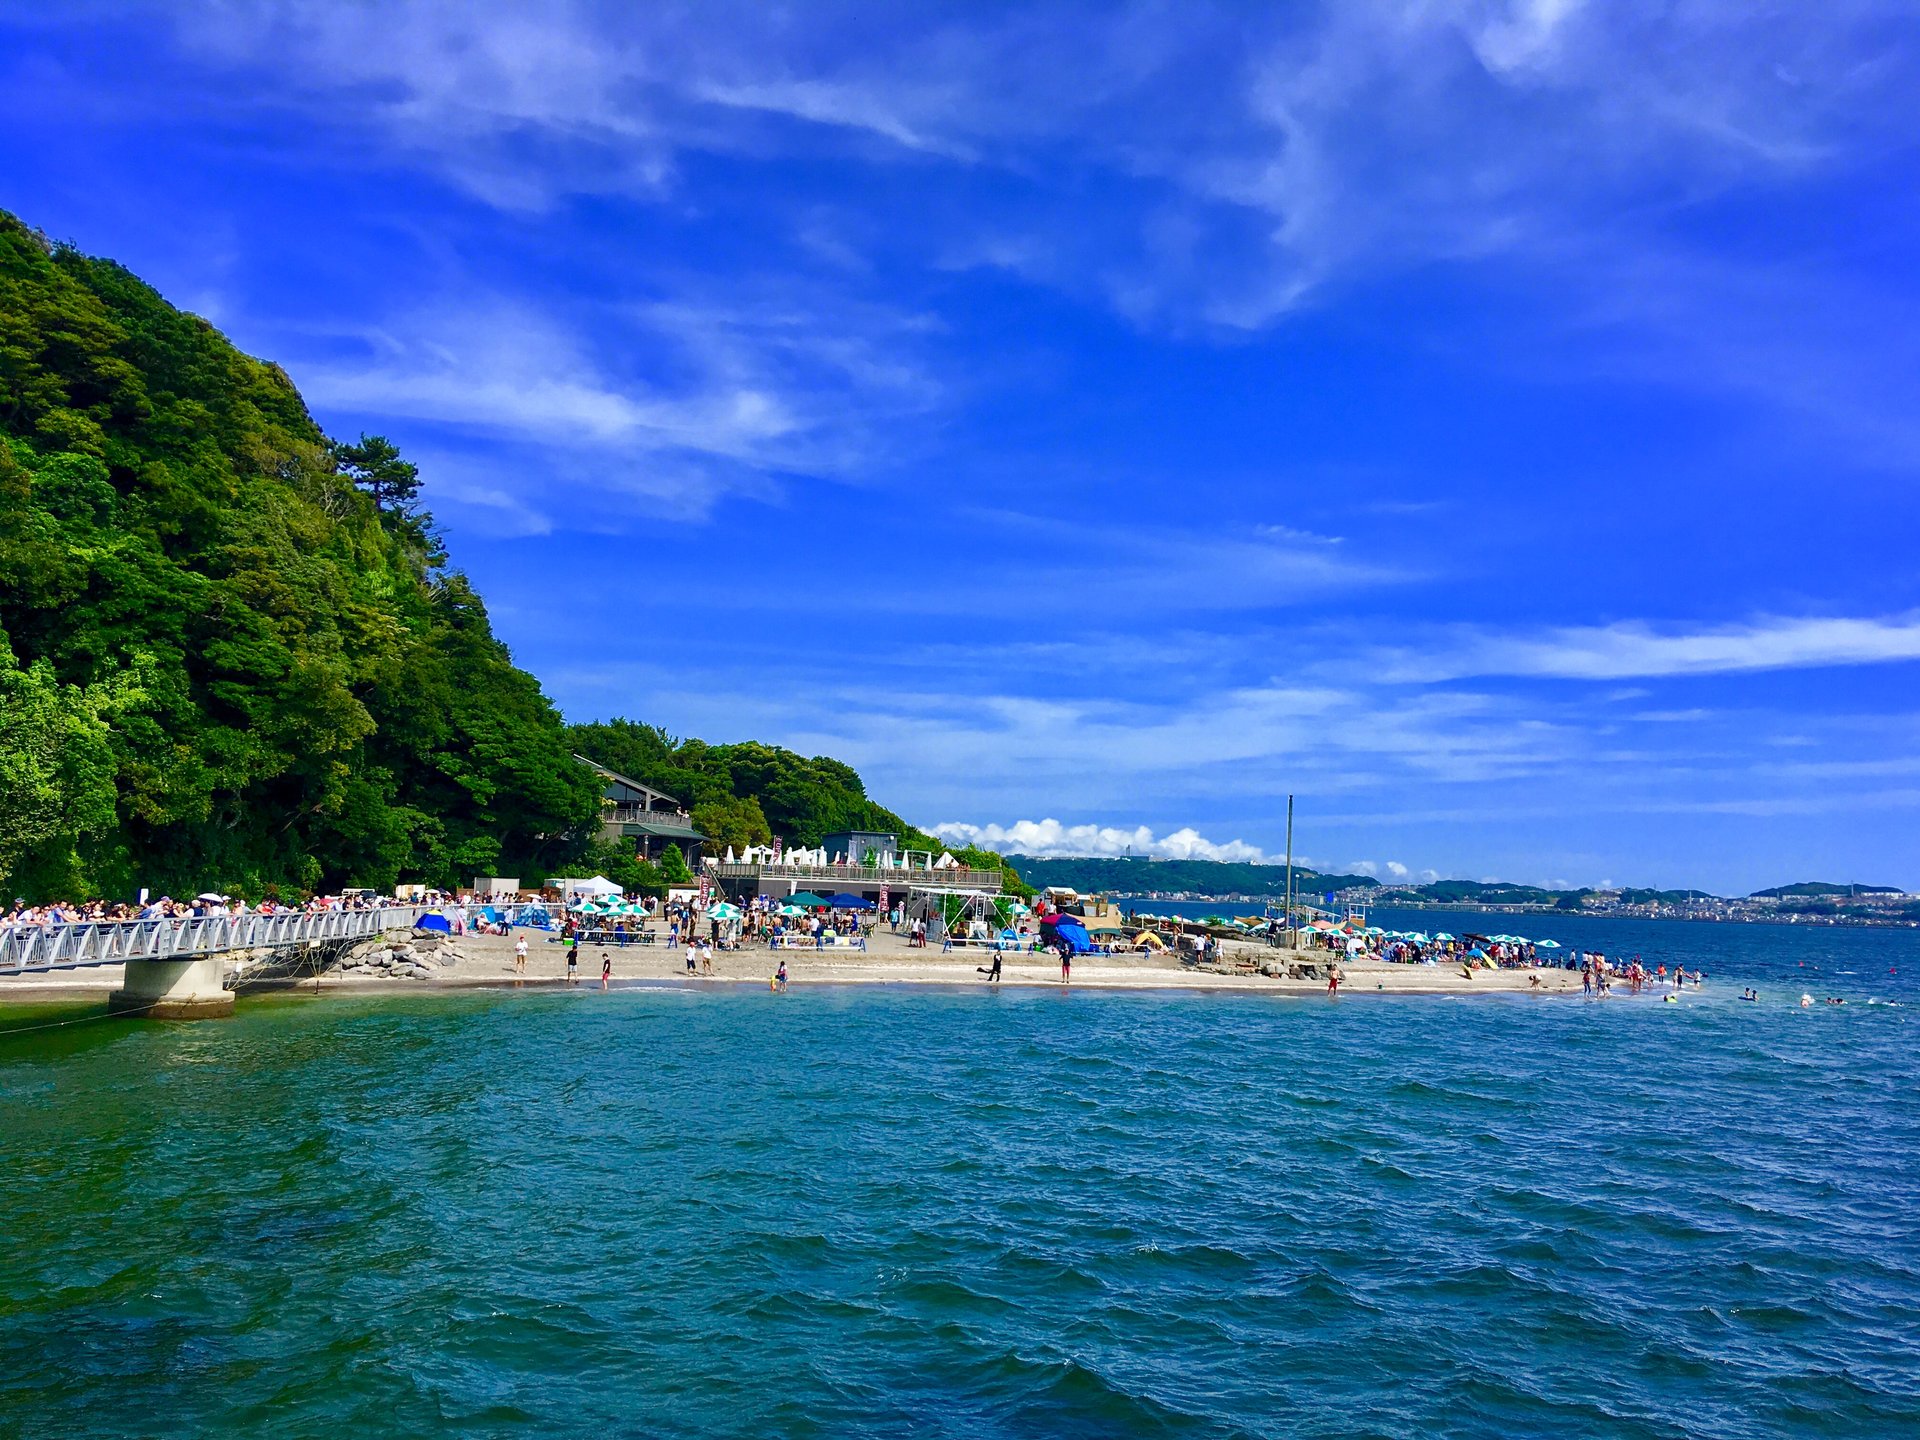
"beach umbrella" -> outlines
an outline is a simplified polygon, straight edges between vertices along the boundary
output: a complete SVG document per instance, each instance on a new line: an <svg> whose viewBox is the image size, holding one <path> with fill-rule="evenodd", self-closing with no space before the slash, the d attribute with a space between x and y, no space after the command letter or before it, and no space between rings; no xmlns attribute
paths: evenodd
<svg viewBox="0 0 1920 1440"><path fill-rule="evenodd" d="M781 916L786 917L805 917L808 912L799 906L791 905L782 905L775 913Z"/></svg>
<svg viewBox="0 0 1920 1440"><path fill-rule="evenodd" d="M721 920L732 920L740 918L741 914L739 907L729 902L724 901L712 907L707 913L710 919Z"/></svg>
<svg viewBox="0 0 1920 1440"><path fill-rule="evenodd" d="M1445 932L1436 932L1431 938L1437 942L1449 942L1456 939L1455 935Z"/></svg>
<svg viewBox="0 0 1920 1440"><path fill-rule="evenodd" d="M1561 948L1560 943L1551 939L1543 939L1538 941L1534 942L1536 949L1556 949Z"/></svg>
<svg viewBox="0 0 1920 1440"><path fill-rule="evenodd" d="M195 898L200 901L211 902L219 902L225 900L225 896L216 892L205 892Z"/></svg>

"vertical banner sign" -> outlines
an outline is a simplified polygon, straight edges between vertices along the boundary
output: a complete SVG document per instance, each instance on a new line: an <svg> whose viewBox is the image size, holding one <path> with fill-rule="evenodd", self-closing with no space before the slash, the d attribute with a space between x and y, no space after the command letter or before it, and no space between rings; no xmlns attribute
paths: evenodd
<svg viewBox="0 0 1920 1440"><path fill-rule="evenodd" d="M709 908L711 877L703 872L699 879L698 906L702 912Z"/></svg>
<svg viewBox="0 0 1920 1440"><path fill-rule="evenodd" d="M890 888L883 885L879 898L879 912L883 917L890 912Z"/></svg>
<svg viewBox="0 0 1920 1440"><path fill-rule="evenodd" d="M777 864L780 862L782 850L782 838L776 835L772 839L772 857L773 863Z"/></svg>

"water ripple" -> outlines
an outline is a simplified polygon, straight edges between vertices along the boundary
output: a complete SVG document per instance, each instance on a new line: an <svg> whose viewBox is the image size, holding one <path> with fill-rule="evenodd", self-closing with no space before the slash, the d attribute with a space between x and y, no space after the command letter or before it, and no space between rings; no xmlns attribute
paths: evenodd
<svg viewBox="0 0 1920 1440"><path fill-rule="evenodd" d="M1813 1013L1692 996L1685 1007L1475 998L1454 1003L867 990L703 993L638 988L250 1005L223 1025L86 1027L0 1050L6 1262L0 1269L0 1432L124 1436L169 1432L571 1435L1757 1436L1920 1431L1917 1063L1901 1011Z"/></svg>

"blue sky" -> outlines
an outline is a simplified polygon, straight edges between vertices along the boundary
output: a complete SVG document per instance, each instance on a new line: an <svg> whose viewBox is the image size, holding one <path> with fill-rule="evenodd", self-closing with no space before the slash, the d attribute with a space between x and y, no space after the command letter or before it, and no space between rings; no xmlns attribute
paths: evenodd
<svg viewBox="0 0 1920 1440"><path fill-rule="evenodd" d="M763 738L854 762L876 796L919 823L1010 848L1276 856L1289 792L1300 795L1299 850L1317 864L1421 875L1748 888L1808 877L1920 886L1920 163L1920 18L1911 4L1420 4L863 7L0 3L0 205L91 252L113 256L292 375L329 431L387 433L424 467L427 497L513 649L574 719L627 715L712 739Z"/></svg>

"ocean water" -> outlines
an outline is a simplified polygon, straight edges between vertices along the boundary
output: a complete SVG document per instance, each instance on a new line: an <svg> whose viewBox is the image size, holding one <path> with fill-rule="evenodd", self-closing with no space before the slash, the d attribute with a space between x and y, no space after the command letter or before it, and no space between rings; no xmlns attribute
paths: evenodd
<svg viewBox="0 0 1920 1440"><path fill-rule="evenodd" d="M890 987L681 989L664 986L354 1000L252 999L233 1020L180 1026L101 1022L0 1038L0 1434L30 1436L264 1435L691 1436L1890 1436L1920 1434L1920 1006L1911 1002L1920 949L1913 932L1791 932L1687 925L1716 982L1681 1001L1196 995ZM1809 958L1828 992L1848 989L1848 1006L1795 1004ZM0 1029L46 1019L0 1011Z"/></svg>

